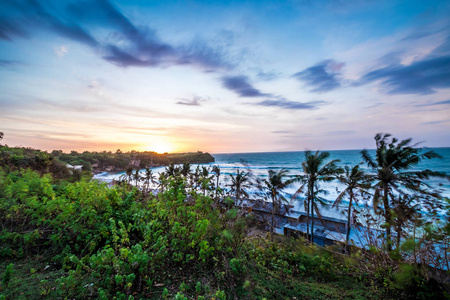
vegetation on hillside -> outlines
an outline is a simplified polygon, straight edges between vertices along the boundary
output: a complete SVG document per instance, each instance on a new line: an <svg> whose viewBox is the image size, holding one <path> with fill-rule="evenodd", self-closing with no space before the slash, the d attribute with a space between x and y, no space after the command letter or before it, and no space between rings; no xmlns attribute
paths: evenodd
<svg viewBox="0 0 450 300"><path fill-rule="evenodd" d="M191 171L189 165L167 167L158 180L158 192L150 193L149 182L155 180L150 172L145 175L147 182L141 190L128 183L134 181L132 173L127 180L113 187L85 178L72 182L62 179L40 169L32 170L33 164L22 168L0 167L0 299L282 299L441 299L449 296L450 288L448 280L449 261L447 257L449 249L450 224L448 199L440 199L440 207L448 214L439 216L441 223L431 223L433 216L409 215L411 191L390 196L391 213L389 221L384 220L383 227L403 228L414 225L414 231L402 231L399 245L390 243L389 237L377 236L368 249L339 245L321 248L302 238L294 239L275 235L272 242L261 230L267 225L257 221L254 216L239 208L230 196L237 195L236 200L242 198L250 182L250 174L244 172L245 178L233 177L232 190L227 190L219 186L220 170L211 171L206 167ZM279 193L284 187L283 173L273 173L264 190L271 201L280 202ZM414 198L422 204L438 205L432 198L438 194L428 193L425 198ZM318 193L309 191L311 204Z"/></svg>
<svg viewBox="0 0 450 300"><path fill-rule="evenodd" d="M144 152L133 151L124 153L119 149L114 153L110 151L96 152L89 152L87 151L80 153L74 150L67 154L60 150L55 150L50 153L31 148L17 147L9 147L6 145L0 145L0 166L13 170L24 168L30 168L37 171L42 174L52 173L54 177L60 179L70 177L73 172L65 165L82 166L82 171L125 171L128 169L143 169L148 167L165 166L172 164L195 163L209 163L214 162L214 158L210 154L199 151L186 153L169 153L159 154L155 152L144 151ZM0 131L0 141L3 137L3 133Z"/></svg>
<svg viewBox="0 0 450 300"><path fill-rule="evenodd" d="M114 153L110 151L96 152L90 152L86 151L82 153L72 151L69 153L64 153L60 150L54 150L51 154L56 158L66 163L73 165L83 165L84 168L88 170L101 171L124 171L130 167L140 169L147 167L167 166L171 164L196 163L209 163L214 162L214 158L208 153L204 153L200 151L196 152L182 153L167 153L161 154L149 151L140 152L136 151L127 152L123 152L119 149Z"/></svg>

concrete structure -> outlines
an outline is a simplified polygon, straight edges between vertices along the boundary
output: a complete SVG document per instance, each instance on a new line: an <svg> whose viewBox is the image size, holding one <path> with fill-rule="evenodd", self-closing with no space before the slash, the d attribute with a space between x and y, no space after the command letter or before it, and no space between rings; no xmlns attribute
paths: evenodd
<svg viewBox="0 0 450 300"><path fill-rule="evenodd" d="M320 211L321 217L318 217L315 213L314 220L315 224L314 229L314 242L319 245L323 246L332 245L338 242L345 242L346 234L348 226L351 226L350 239L350 243L358 247L365 248L372 243L369 239L377 239L378 236L384 233L382 231L352 224L357 217L353 216L351 224L348 224L347 217L339 210L332 208L323 208L318 211ZM307 214L303 206L281 205L274 214L275 232L283 235L296 237L301 236L307 238ZM267 224L266 229L270 231L270 227L272 215L272 203L261 200L244 200L241 205L247 212L251 212L257 219ZM310 220L310 231L311 229L311 218Z"/></svg>

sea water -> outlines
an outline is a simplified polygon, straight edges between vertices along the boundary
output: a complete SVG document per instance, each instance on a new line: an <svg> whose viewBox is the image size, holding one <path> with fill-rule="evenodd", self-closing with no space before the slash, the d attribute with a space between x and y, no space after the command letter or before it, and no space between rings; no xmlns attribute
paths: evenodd
<svg viewBox="0 0 450 300"><path fill-rule="evenodd" d="M212 154L215 159L215 163L205 164L199 166L211 167L213 165L218 165L221 171L220 180L221 187L227 188L231 182L230 175L235 175L238 170L251 173L254 180L258 179L262 181L268 177L268 170L278 171L285 168L288 172L286 179L293 178L298 175L303 175L301 164L305 159L305 152L301 151L296 151L292 152L270 152L248 153ZM430 170L450 175L450 148L430 148L422 151L423 154L425 151L432 150L443 158L425 159L419 164L408 170L411 171ZM338 150L336 151L326 151L331 154L325 162L332 160L338 160L337 165L341 167L347 166L351 168L359 163L361 168L370 173L372 171L364 161L361 154L361 150ZM320 183L320 188L325 190L329 193L321 196L330 201L334 201L345 186L336 181L324 183ZM444 197L450 197L450 181L442 178L431 178L425 182L433 189L438 189ZM126 173L117 171L116 173L104 172L94 176L94 179L109 181L113 179L118 179ZM300 183L293 183L284 190L285 197L288 198L298 190L301 185ZM164 171L165 167L158 167L152 169L157 179L159 173ZM368 150L369 155L375 160L375 150ZM194 171L197 165L193 164L190 170ZM254 190L249 192L255 196L258 192Z"/></svg>

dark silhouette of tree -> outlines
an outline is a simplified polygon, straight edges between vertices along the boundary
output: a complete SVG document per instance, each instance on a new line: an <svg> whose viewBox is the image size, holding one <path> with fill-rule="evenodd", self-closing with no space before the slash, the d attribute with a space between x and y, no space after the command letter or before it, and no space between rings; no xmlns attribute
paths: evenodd
<svg viewBox="0 0 450 300"><path fill-rule="evenodd" d="M167 187L169 182L167 173L165 172L161 172L159 175L158 181L159 181L158 187L161 193L165 191Z"/></svg>
<svg viewBox="0 0 450 300"><path fill-rule="evenodd" d="M413 196L407 195L400 195L397 197L392 199L393 211L393 226L396 233L396 249L399 249L400 247L401 238L405 236L404 232L416 225L413 223L416 222L420 219L419 214L420 209L419 205Z"/></svg>
<svg viewBox="0 0 450 300"><path fill-rule="evenodd" d="M268 172L268 179L264 180L265 186L269 194L272 201L272 208L271 231L271 239L273 242L273 233L275 228L274 223L274 217L275 211L278 211L283 201L286 205L288 202L281 193L283 189L287 187L290 183L292 182L288 180L284 180L288 172L286 169L282 169L277 172L270 170Z"/></svg>
<svg viewBox="0 0 450 300"><path fill-rule="evenodd" d="M180 172L181 171L180 167L175 166L174 164L170 164L167 168L166 166L164 173L165 172L169 178L170 176L174 177L177 176Z"/></svg>
<svg viewBox="0 0 450 300"><path fill-rule="evenodd" d="M210 188L210 183L213 177L214 176L210 175L210 171L209 168L203 166L201 170L201 173L199 179L200 186L202 191L204 195L206 195L206 191Z"/></svg>
<svg viewBox="0 0 450 300"><path fill-rule="evenodd" d="M345 166L344 173L338 176L337 178L341 183L345 185L345 189L339 194L332 207L338 207L342 202L342 201L347 194L349 198L348 210L347 215L347 223L346 242L348 245L351 228L351 224L352 208L354 202L358 200L356 196L359 191L362 197L370 187L370 177L363 171L365 170L360 169L359 165L355 165L351 170L348 166Z"/></svg>
<svg viewBox="0 0 450 300"><path fill-rule="evenodd" d="M212 173L214 173L216 178L215 191L215 199L217 202L219 187L219 180L221 173L220 167L218 165L214 165L212 168Z"/></svg>
<svg viewBox="0 0 450 300"><path fill-rule="evenodd" d="M155 182L155 177L151 169L147 167L145 170L144 178L146 186L146 192L150 191L149 190L149 187L150 183L154 184Z"/></svg>
<svg viewBox="0 0 450 300"><path fill-rule="evenodd" d="M227 185L232 189L230 191L235 194L236 201L236 205L240 205L241 200L241 196L248 197L247 189L251 188L251 184L249 174L249 172L245 172L238 169L235 177L231 174L230 173L231 184Z"/></svg>
<svg viewBox="0 0 450 300"><path fill-rule="evenodd" d="M305 151L305 161L302 162L302 168L304 175L298 175L296 181L302 182L303 184L292 197L295 198L303 191L305 185L307 188L307 197L306 201L307 219L307 235L311 234L311 242L314 242L314 211L320 218L320 212L315 202L317 199L321 204L326 203L317 197L319 193L324 191L319 188L319 182L328 182L333 180L343 169L338 168L336 164L340 160L334 160L324 163L329 158L330 154L327 152L321 152L317 151L314 155L311 151ZM311 232L309 232L309 225L310 215L311 217Z"/></svg>
<svg viewBox="0 0 450 300"><path fill-rule="evenodd" d="M138 184L139 181L141 181L141 177L140 174L139 169L136 169L132 176L135 181L135 186L138 187L139 187Z"/></svg>
<svg viewBox="0 0 450 300"><path fill-rule="evenodd" d="M186 178L187 179L189 175L191 170L190 171L191 167L191 164L187 162L188 163L183 163L183 165L182 165L180 170L180 174Z"/></svg>
<svg viewBox="0 0 450 300"><path fill-rule="evenodd" d="M391 203L397 195L406 195L412 193L426 194L433 196L427 189L428 185L423 180L432 177L440 177L449 179L450 177L443 173L429 170L411 171L410 169L419 164L422 160L427 159L440 158L440 156L432 151L422 152L422 148L416 148L417 144L410 146L411 138L400 141L395 138L389 139L392 135L379 133L375 136L376 148L377 146L375 160L370 156L367 150L362 150L362 155L365 161L373 171L375 183L372 187L374 190L373 202L375 211L383 216L385 221L387 250L392 251L391 227L393 226L393 220ZM381 200L382 207L379 206Z"/></svg>
<svg viewBox="0 0 450 300"><path fill-rule="evenodd" d="M128 167L126 170L126 174L128 178L128 183L131 183L131 178L133 173L133 169L132 167Z"/></svg>

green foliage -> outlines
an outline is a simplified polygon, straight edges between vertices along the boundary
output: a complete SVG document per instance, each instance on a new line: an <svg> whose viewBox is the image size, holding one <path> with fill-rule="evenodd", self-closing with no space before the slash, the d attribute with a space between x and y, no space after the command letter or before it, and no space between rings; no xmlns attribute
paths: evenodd
<svg viewBox="0 0 450 300"><path fill-rule="evenodd" d="M3 274L2 279L2 285L6 287L10 281L13 275L14 271L14 267L13 263L10 263L6 268Z"/></svg>
<svg viewBox="0 0 450 300"><path fill-rule="evenodd" d="M249 239L247 233L252 217L243 217L239 209L222 207L216 210L214 201L207 194L187 191L185 178L181 174L168 177L165 191L153 196L133 188L117 186L109 187L101 183L83 181L72 183L54 181L52 177L27 170L5 171L0 169L0 265L4 269L2 291L9 298L19 289L28 295L35 294L50 298L146 299L150 298L175 299L256 299L283 299L305 295L310 298L322 299L351 297L360 298L368 294L390 297L405 294L405 290L412 289L420 295L443 295L442 289L435 292L420 270L403 267L399 269L381 267L374 271L362 271L368 262L363 262L362 255L353 257L343 256L319 247L304 245L304 240L282 240L272 243L262 239ZM32 259L45 257L49 263L43 266ZM24 261L29 259L33 262L20 267L15 261ZM35 291L24 291L27 280Z"/></svg>

